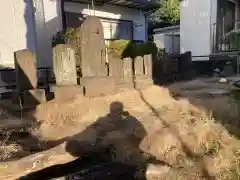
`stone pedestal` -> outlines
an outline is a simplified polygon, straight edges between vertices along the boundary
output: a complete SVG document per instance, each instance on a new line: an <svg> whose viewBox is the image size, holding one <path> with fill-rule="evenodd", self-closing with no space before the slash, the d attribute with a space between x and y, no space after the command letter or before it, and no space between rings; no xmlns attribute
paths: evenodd
<svg viewBox="0 0 240 180"><path fill-rule="evenodd" d="M113 93L116 85L114 77L104 76L101 77L84 77L80 79L80 83L83 87L84 85L85 92L85 96L91 97L100 96L101 96Z"/></svg>
<svg viewBox="0 0 240 180"><path fill-rule="evenodd" d="M65 100L73 98L77 96L82 95L84 94L83 87L79 85L70 85L66 86L60 85L52 85L51 88L51 92L53 92L55 97L55 99L61 100Z"/></svg>
<svg viewBox="0 0 240 180"><path fill-rule="evenodd" d="M126 91L134 89L134 83L132 82L121 82L123 83L118 83L115 87L115 93L123 92Z"/></svg>
<svg viewBox="0 0 240 180"><path fill-rule="evenodd" d="M153 85L153 81L150 77L146 76L136 76L135 79L135 88L138 89L144 89L152 85Z"/></svg>

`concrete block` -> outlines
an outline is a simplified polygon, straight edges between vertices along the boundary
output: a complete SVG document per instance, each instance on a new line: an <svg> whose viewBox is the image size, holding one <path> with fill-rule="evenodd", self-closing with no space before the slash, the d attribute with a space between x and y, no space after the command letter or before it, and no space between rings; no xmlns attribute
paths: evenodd
<svg viewBox="0 0 240 180"><path fill-rule="evenodd" d="M52 85L50 91L55 93L54 94L55 99L64 100L70 99L76 97L74 96L83 95L83 87L79 85L70 85L66 86L56 85Z"/></svg>
<svg viewBox="0 0 240 180"><path fill-rule="evenodd" d="M153 85L153 80L148 76L136 76L135 79L135 83L134 81L135 85L135 88L138 89L144 89L152 85Z"/></svg>
<svg viewBox="0 0 240 180"><path fill-rule="evenodd" d="M116 86L115 79L114 77L106 76L102 76L100 77L84 77L80 79L80 83L83 87L84 85L85 92L85 96L86 96L90 97L101 96L114 93L115 87Z"/></svg>

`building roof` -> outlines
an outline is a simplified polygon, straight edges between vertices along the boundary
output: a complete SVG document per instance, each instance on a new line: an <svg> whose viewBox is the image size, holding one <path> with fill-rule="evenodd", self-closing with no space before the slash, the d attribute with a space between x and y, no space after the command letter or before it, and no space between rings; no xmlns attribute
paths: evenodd
<svg viewBox="0 0 240 180"><path fill-rule="evenodd" d="M155 1L157 0L95 0L93 1L95 5L99 5L108 4L117 5L130 8L135 8L140 9L144 11L148 11L156 9L160 7L160 5ZM75 2L91 4L92 2L92 0L66 0L64 1Z"/></svg>
<svg viewBox="0 0 240 180"><path fill-rule="evenodd" d="M172 32L176 32L180 31L180 25L176 25L174 26L170 26L162 28L157 28L153 30L154 34L159 33L165 33Z"/></svg>

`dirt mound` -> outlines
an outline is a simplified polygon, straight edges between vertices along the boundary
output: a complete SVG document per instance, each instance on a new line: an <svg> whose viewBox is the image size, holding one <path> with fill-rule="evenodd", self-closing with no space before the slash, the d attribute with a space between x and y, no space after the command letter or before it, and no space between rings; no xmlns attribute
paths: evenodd
<svg viewBox="0 0 240 180"><path fill-rule="evenodd" d="M139 163L148 160L164 162L173 168L168 178L177 179L204 179L213 177L220 180L226 177L235 179L239 176L238 169L240 141L230 135L223 125L206 110L192 104L187 99L176 100L172 98L167 88L153 86L140 92L136 90L120 93L115 95L100 97L92 99L84 97L78 97L68 101L62 102L54 100L45 104L38 106L35 112L35 119L42 124L33 134L43 141L75 142L70 144L65 150L76 157L79 152L73 150L82 149L84 142L86 147L90 145L104 145L112 147L115 160L131 163Z"/></svg>
<svg viewBox="0 0 240 180"><path fill-rule="evenodd" d="M133 90L131 91L125 92L114 95L95 98L94 99L83 97L79 97L75 99L67 101L62 102L54 100L45 104L40 105L36 110L35 114L35 118L42 123L40 129L42 138L51 139L60 139L64 137L73 135L80 132L84 128L94 122L100 117L102 117L109 113L109 110L111 103L117 101L122 103L125 111L127 111L131 114L138 118L144 118L143 115L146 115L152 112L148 107L141 99L138 91ZM147 101L153 103L153 106L160 108L165 104L170 103L173 101L169 95L167 90L156 87L153 87L143 91L143 95L147 97ZM156 97L152 96L147 95L150 94L156 94ZM61 129L61 134L55 132L60 132Z"/></svg>

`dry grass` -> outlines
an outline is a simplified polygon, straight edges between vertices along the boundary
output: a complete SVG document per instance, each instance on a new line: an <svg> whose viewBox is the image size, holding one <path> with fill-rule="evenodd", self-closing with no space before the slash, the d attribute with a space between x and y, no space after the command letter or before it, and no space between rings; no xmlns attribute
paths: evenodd
<svg viewBox="0 0 240 180"><path fill-rule="evenodd" d="M76 134L84 130L84 128L94 122L101 116L105 116L112 101L119 101L123 103L126 111L127 110L142 123L148 133L140 145L143 150L154 155L159 159L163 160L177 167L181 166L186 171L180 170L176 170L173 174L181 176L187 172L191 174L189 179L201 178L204 179L204 176L214 177L220 180L225 176L230 177L237 172L238 167L237 165L239 158L237 151L240 147L240 141L229 133L227 128L223 125L223 121L215 118L219 116L224 119L226 117L235 120L239 117L237 105L225 97L218 99L212 99L207 101L208 108L204 104L196 103L187 99L176 100L172 98L168 90L154 86L147 89L142 92L144 98L149 104L148 106L139 95L139 91L131 91L111 96L101 97L93 99L83 98L80 97L76 99L60 103L56 101L52 101L47 104L39 106L36 112L36 119L43 120L43 124L36 134L43 139L52 140L59 139ZM118 153L120 158L127 158L122 156L121 152L131 152L131 150L126 150L129 146L127 142L120 141L121 147ZM91 133L86 136L92 140L90 141L95 141L94 133ZM117 136L113 139L117 142L120 138ZM200 101L198 98L194 100ZM155 112L152 112L152 107Z"/></svg>
<svg viewBox="0 0 240 180"><path fill-rule="evenodd" d="M65 102L60 102L55 100L39 106L35 112L35 116L37 120L42 122L40 128L36 131L33 134L41 139L49 141L56 140L72 136L79 141L85 140L92 142L97 142L96 131L92 129L83 135L85 128L108 113L110 104L115 101L119 101L123 103L125 109L143 125L147 133L140 145L141 149L151 154L155 155L157 159L166 161L174 167L166 177L160 177L166 179L184 179L195 180L200 179L235 180L240 179L240 172L239 168L240 156L240 141L237 136L239 119L239 108L238 104L227 97L209 98L200 99L191 94L191 96L177 100L171 97L171 94L167 88L162 88L154 86L142 91L142 99L139 92L134 90L109 96L96 98L92 99L79 97ZM113 143L116 148L118 160L133 161L133 155L136 154L135 150L132 146L132 140L125 138L130 134L138 134L138 130L130 126L120 129L111 129L109 124L105 139L105 143Z"/></svg>
<svg viewBox="0 0 240 180"><path fill-rule="evenodd" d="M18 152L19 152L21 148L13 141L9 142L10 141L10 137L12 132L7 132L5 136L0 142L0 160L4 160L8 159L12 157Z"/></svg>

